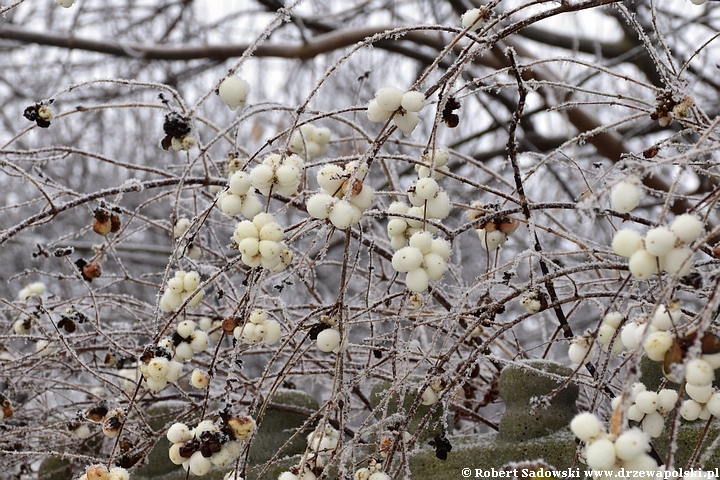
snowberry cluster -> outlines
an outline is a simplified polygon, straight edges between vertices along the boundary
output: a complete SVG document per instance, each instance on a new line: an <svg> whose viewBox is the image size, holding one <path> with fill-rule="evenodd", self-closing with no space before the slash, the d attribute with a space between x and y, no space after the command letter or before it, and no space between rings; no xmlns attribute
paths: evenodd
<svg viewBox="0 0 720 480"><path fill-rule="evenodd" d="M304 167L304 162L300 156L293 154L283 158L280 154L271 154L266 157L261 164L254 167L250 172L249 178L252 186L265 196L270 196L271 192L286 196L291 196L295 194L299 185L302 171Z"/></svg>
<svg viewBox="0 0 720 480"><path fill-rule="evenodd" d="M129 480L130 476L127 470L121 467L114 467L108 470L107 466L99 464L88 466L85 473L77 480Z"/></svg>
<svg viewBox="0 0 720 480"><path fill-rule="evenodd" d="M568 356L571 362L579 365L583 365L588 363L593 355L594 339L589 336L576 336L571 341L568 350Z"/></svg>
<svg viewBox="0 0 720 480"><path fill-rule="evenodd" d="M224 79L220 84L217 92L221 99L231 110L235 110L246 102L250 89L249 84L243 79L235 75L231 75Z"/></svg>
<svg viewBox="0 0 720 480"><path fill-rule="evenodd" d="M704 420L708 420L711 416L720 417L720 394L711 384L697 385L686 383L685 387L685 391L690 398L683 402L680 409L680 414L685 420L692 421L699 419Z"/></svg>
<svg viewBox="0 0 720 480"><path fill-rule="evenodd" d="M266 312L261 309L256 309L252 311L244 325L239 325L234 328L234 337L238 340L246 344L256 344L262 342L268 345L272 345L278 342L281 336L281 331L279 323L276 320L268 319Z"/></svg>
<svg viewBox="0 0 720 480"><path fill-rule="evenodd" d="M382 470L383 464L371 459L367 467L360 468L354 473L353 480L390 480L390 476Z"/></svg>
<svg viewBox="0 0 720 480"><path fill-rule="evenodd" d="M619 182L612 188L610 197L611 203L614 209L621 213L628 213L637 207L642 196L641 183L639 178L635 177L628 177Z"/></svg>
<svg viewBox="0 0 720 480"><path fill-rule="evenodd" d="M167 349L173 354L172 358L180 362L191 359L194 354L202 352L208 347L210 338L206 331L197 328L196 323L190 320L186 320L178 323L175 334L170 338L165 338L159 342L159 346Z"/></svg>
<svg viewBox="0 0 720 480"><path fill-rule="evenodd" d="M242 450L241 441L250 437L256 426L255 421L249 416L230 417L220 414L219 424L210 420L201 421L195 428L191 429L183 423L175 423L168 430L166 436L172 444L169 450L169 458L175 465L182 465L184 469L197 476L204 476L210 471L213 465L220 467L227 466L235 460Z"/></svg>
<svg viewBox="0 0 720 480"><path fill-rule="evenodd" d="M315 453L324 453L332 451L338 446L340 438L340 432L327 422L323 428L319 428L312 432L307 437L307 442L310 450Z"/></svg>
<svg viewBox="0 0 720 480"><path fill-rule="evenodd" d="M18 299L21 301L25 301L32 296L42 296L45 292L46 287L44 283L40 282L33 282L22 288L18 293Z"/></svg>
<svg viewBox="0 0 720 480"><path fill-rule="evenodd" d="M684 214L677 217L670 226L660 226L650 229L643 238L640 233L630 229L624 229L617 232L614 237L611 245L614 252L619 255L630 259L628 265L631 273L636 279L644 280L655 274L664 271L671 275L684 276L689 273L692 265L693 250L688 246L702 235L704 228L703 222L692 214Z"/></svg>
<svg viewBox="0 0 720 480"><path fill-rule="evenodd" d="M479 29L488 16L488 12L486 7L481 7L468 10L461 16L462 28L469 28L474 31Z"/></svg>
<svg viewBox="0 0 720 480"><path fill-rule="evenodd" d="M510 236L518 229L520 223L516 218L501 216L483 223L479 223L475 227L482 246L488 252L494 251L507 241ZM467 212L467 216L470 221L474 221L487 214L490 211L478 202L473 202L470 209Z"/></svg>
<svg viewBox="0 0 720 480"><path fill-rule="evenodd" d="M172 137L171 142L171 146L174 151L188 151L192 149L196 144L196 140L194 136L190 133L186 134L181 137Z"/></svg>
<svg viewBox="0 0 720 480"><path fill-rule="evenodd" d="M64 8L69 8L74 4L76 0L55 0L58 5Z"/></svg>
<svg viewBox="0 0 720 480"><path fill-rule="evenodd" d="M184 217L177 220L173 227L173 238L179 238L183 236L189 229L191 225L190 220Z"/></svg>
<svg viewBox="0 0 720 480"><path fill-rule="evenodd" d="M340 432L329 424L325 424L323 427L319 427L307 436L308 449L302 457L299 464L280 474L277 480L314 480L317 478L314 472L322 471L324 461L321 455L326 455L336 449L340 440Z"/></svg>
<svg viewBox="0 0 720 480"><path fill-rule="evenodd" d="M28 317L16 320L13 325L13 330L15 334L20 335L26 335L30 334L32 326L32 317Z"/></svg>
<svg viewBox="0 0 720 480"><path fill-rule="evenodd" d="M259 213L254 216L252 221L246 220L239 222L233 234L233 239L241 255L242 262L253 268L261 266L266 269L276 272L282 271L292 262L293 254L282 241L284 234L283 227L275 221L273 215L266 213Z"/></svg>
<svg viewBox="0 0 720 480"><path fill-rule="evenodd" d="M623 320L622 314L618 312L611 312L606 314L602 321L597 334L597 339L598 343L607 349L610 348L610 353L614 355L618 355L626 348L622 341L621 335L616 333Z"/></svg>
<svg viewBox="0 0 720 480"><path fill-rule="evenodd" d="M247 218L252 218L262 211L262 204L251 189L251 184L250 175L243 171L237 171L229 175L228 185L228 189L220 193L217 200L217 204L223 213L230 216L236 215L240 213Z"/></svg>
<svg viewBox="0 0 720 480"><path fill-rule="evenodd" d="M520 298L519 302L525 309L528 313L532 314L536 313L541 310L544 298L543 294L537 289L533 289L524 293Z"/></svg>
<svg viewBox="0 0 720 480"><path fill-rule="evenodd" d="M278 476L278 480L316 480L317 476L312 472L310 466L303 466L302 468L299 466L294 466L287 471L283 472Z"/></svg>
<svg viewBox="0 0 720 480"><path fill-rule="evenodd" d="M443 178L449 171L447 164L449 160L449 152L443 148L438 148L422 156L419 162L415 166L415 168L419 178L424 178L432 176L436 180Z"/></svg>
<svg viewBox="0 0 720 480"><path fill-rule="evenodd" d="M301 126L298 130L294 132L291 138L289 146L290 151L297 154L302 158L309 159L317 158L323 155L327 152L329 142L331 135L330 129L326 127L322 127L318 128L311 124L306 124Z"/></svg>
<svg viewBox="0 0 720 480"><path fill-rule="evenodd" d="M424 292L428 287L429 281L441 279L447 267L447 261L450 256L450 247L448 242L442 239L436 238L429 232L423 231L413 234L409 241L409 245L396 251L392 259L392 266L397 272L406 273L406 287L413 292Z"/></svg>
<svg viewBox="0 0 720 480"><path fill-rule="evenodd" d="M177 381L182 371L182 363L172 359L173 355L170 349L163 346L153 346L155 345L146 348L141 357L139 368L148 389L154 391L161 391L168 383L172 383Z"/></svg>
<svg viewBox="0 0 720 480"><path fill-rule="evenodd" d="M208 334L210 340L219 341L222 336L223 332L222 328L222 321L218 320L214 320L209 317L201 317L198 323L200 329Z"/></svg>
<svg viewBox="0 0 720 480"><path fill-rule="evenodd" d="M363 213L373 202L374 190L363 181L368 168L354 161L347 164L345 168L334 164L329 164L320 169L316 177L321 191L308 199L306 205L307 211L310 216L317 219L328 219L336 228L344 230L359 222Z"/></svg>
<svg viewBox="0 0 720 480"><path fill-rule="evenodd" d="M196 292L200 283L200 277L198 273L194 271L189 272L181 271L176 271L174 277L168 280L167 286L160 300L160 309L164 312L169 312L178 309L186 299L187 299L193 294L188 303L188 307L196 307L202 301L205 291L202 289Z"/></svg>
<svg viewBox="0 0 720 480"><path fill-rule="evenodd" d="M649 435L636 427L625 431L616 436L608 434L602 422L593 413L585 412L575 416L571 422L570 426L573 433L586 444L585 449L586 464L593 470L613 470L623 468L627 471L654 471L658 468L655 460L647 453L651 448Z"/></svg>
<svg viewBox="0 0 720 480"><path fill-rule="evenodd" d="M422 393L421 400L422 405L431 405L437 402L438 398L438 394L444 389L444 382L440 379L434 379L425 389Z"/></svg>
<svg viewBox="0 0 720 480"><path fill-rule="evenodd" d="M638 422L641 426L643 431L652 438L657 438L662 434L664 427L665 419L674 408L678 399L678 391L671 389L663 389L658 392L652 391L648 391L643 383L638 382L632 385L629 394L631 403L626 412L627 419ZM622 397L615 397L612 402L613 411L621 407Z"/></svg>
<svg viewBox="0 0 720 480"><path fill-rule="evenodd" d="M419 119L418 112L423 108L425 97L423 93L415 91L404 92L396 87L389 86L380 89L375 93L375 97L369 104L367 110L368 119L372 122L384 122L391 118L397 127L402 131L405 136L409 136L419 123Z"/></svg>
<svg viewBox="0 0 720 480"><path fill-rule="evenodd" d="M452 205L449 196L445 190L440 187L435 179L431 177L422 177L413 183L408 190L408 199L414 207L424 207L424 212L428 218L444 219L449 215Z"/></svg>
<svg viewBox="0 0 720 480"><path fill-rule="evenodd" d="M424 207L410 207L406 204L401 202L394 202L388 207L388 212L392 214L398 214L411 216L417 218L410 218L394 216L390 216L387 227L387 232L393 249L398 250L406 246L410 238L415 234L423 230ZM430 224L425 224L425 230L433 234L438 231L437 227Z"/></svg>

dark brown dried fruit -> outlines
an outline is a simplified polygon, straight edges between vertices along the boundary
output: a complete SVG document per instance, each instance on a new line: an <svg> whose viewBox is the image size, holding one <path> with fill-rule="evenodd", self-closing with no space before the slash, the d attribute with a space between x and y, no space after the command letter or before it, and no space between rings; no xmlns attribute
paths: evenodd
<svg viewBox="0 0 720 480"><path fill-rule="evenodd" d="M452 450L452 446L447 438L443 435L435 435L433 440L428 443L435 448L435 454L437 458L443 460L447 460L448 453Z"/></svg>
<svg viewBox="0 0 720 480"><path fill-rule="evenodd" d="M234 317L227 317L225 318L224 318L221 325L223 330L226 334L230 335L234 333L234 329L238 326L238 318Z"/></svg>
<svg viewBox="0 0 720 480"><path fill-rule="evenodd" d="M200 449L200 443L196 439L192 439L179 447L178 452L182 458L190 458L194 453Z"/></svg>
<svg viewBox="0 0 720 480"><path fill-rule="evenodd" d="M81 271L83 279L91 283L92 279L100 277L102 273L102 268L100 264L96 262L92 262L81 267Z"/></svg>
<svg viewBox="0 0 720 480"><path fill-rule="evenodd" d="M454 128L458 126L459 122L459 115L452 113L461 107L461 104L453 96L449 96L446 103L442 113L442 119L446 124L450 128Z"/></svg>
<svg viewBox="0 0 720 480"><path fill-rule="evenodd" d="M659 151L658 147L654 145L647 149L643 151L643 154L644 158L648 159L653 158L657 155Z"/></svg>
<svg viewBox="0 0 720 480"><path fill-rule="evenodd" d="M94 407L90 408L86 413L87 418L93 421L98 422L102 421L107 414L109 410L106 401L102 400L99 404Z"/></svg>
<svg viewBox="0 0 720 480"><path fill-rule="evenodd" d="M317 340L317 337L319 333L329 328L331 328L330 325L329 325L325 323L321 322L317 324L312 326L309 331L309 338L312 340Z"/></svg>

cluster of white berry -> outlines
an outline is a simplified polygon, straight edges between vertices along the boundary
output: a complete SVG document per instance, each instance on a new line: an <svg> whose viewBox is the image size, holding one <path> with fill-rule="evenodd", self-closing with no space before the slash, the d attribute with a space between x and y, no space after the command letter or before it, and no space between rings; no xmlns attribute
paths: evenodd
<svg viewBox="0 0 720 480"><path fill-rule="evenodd" d="M173 238L179 238L183 236L189 229L191 225L191 221L187 218L183 217L177 220L173 226Z"/></svg>
<svg viewBox="0 0 720 480"><path fill-rule="evenodd" d="M422 393L421 400L422 405L431 405L437 402L438 398L438 394L444 389L443 381L439 379L434 379L425 389Z"/></svg>
<svg viewBox="0 0 720 480"><path fill-rule="evenodd" d="M423 93L415 91L404 92L396 87L389 86L380 89L375 94L375 98L368 104L367 113L368 119L372 122L384 122L391 118L397 127L402 131L405 136L409 136L419 123L419 119L418 112L423 108L425 97Z"/></svg>
<svg viewBox="0 0 720 480"><path fill-rule="evenodd" d="M315 471L321 471L324 463L323 456L336 449L340 440L340 432L329 424L325 424L324 426L320 426L314 431L307 436L308 449L302 457L299 464L280 474L277 480L316 480Z"/></svg>
<svg viewBox="0 0 720 480"><path fill-rule="evenodd" d="M190 133L186 134L181 137L172 137L171 142L171 146L175 152L183 151L188 151L192 149L196 144L196 140L191 131Z"/></svg>
<svg viewBox="0 0 720 480"><path fill-rule="evenodd" d="M25 301L32 296L42 296L45 292L46 287L44 283L40 282L34 282L27 285L21 289L18 293L18 300Z"/></svg>
<svg viewBox="0 0 720 480"><path fill-rule="evenodd" d="M452 208L452 204L449 196L445 190L439 186L436 180L431 177L422 177L415 181L408 190L408 200L414 207L423 208L423 211L427 218L445 219L448 216Z"/></svg>
<svg viewBox="0 0 720 480"><path fill-rule="evenodd" d="M275 320L268 318L266 312L261 309L256 309L252 311L244 325L239 325L234 328L233 334L236 339L246 344L256 344L262 342L268 345L272 345L278 342L281 336L281 331L279 323Z"/></svg>
<svg viewBox="0 0 720 480"><path fill-rule="evenodd" d="M205 291L201 289L195 293L200 283L200 276L196 271L186 272L181 270L175 272L175 276L168 280L167 286L160 300L160 309L164 312L168 312L173 311L179 308L185 300L189 298L191 294L194 294L188 303L187 307L196 307L202 301Z"/></svg>
<svg viewBox="0 0 720 480"><path fill-rule="evenodd" d="M64 8L69 8L74 4L76 0L55 0L58 5Z"/></svg>
<svg viewBox="0 0 720 480"><path fill-rule="evenodd" d="M568 351L568 355L571 361L576 364L585 364L589 362L593 354L593 349L595 345L595 338L606 350L612 343L611 354L617 355L621 353L627 346L622 339L622 335L618 335L616 332L623 320L623 316L618 312L610 312L604 317L598 330L596 338L590 335L580 336L576 336L571 342Z"/></svg>
<svg viewBox="0 0 720 480"><path fill-rule="evenodd" d="M173 359L181 362L191 359L195 353L199 353L205 351L209 345L210 338L206 331L197 328L197 324L191 320L185 320L178 323L175 333L172 338L165 338L159 342L159 346L168 349L173 355Z"/></svg>
<svg viewBox="0 0 720 480"><path fill-rule="evenodd" d="M571 422L570 427L575 436L585 443L585 451L586 463L592 470L618 470L623 468L627 471L657 471L657 462L647 453L651 448L649 435L637 428L632 428L617 435L610 435L598 417L591 413L585 412L575 416Z"/></svg>
<svg viewBox="0 0 720 480"><path fill-rule="evenodd" d="M340 432L327 422L323 428L317 427L319 428L307 435L307 440L308 446L312 453L326 453L333 450L338 446L340 438Z"/></svg>
<svg viewBox="0 0 720 480"><path fill-rule="evenodd" d="M169 458L175 465L182 465L184 469L197 476L204 476L211 470L212 466L225 467L235 460L242 450L241 441L250 437L256 426L255 421L249 416L244 416L226 418L221 415L218 424L210 420L201 421L195 428L191 429L183 423L175 423L168 430L166 436L172 444L169 450Z"/></svg>
<svg viewBox="0 0 720 480"><path fill-rule="evenodd" d="M401 248L394 253L392 260L392 266L397 272L406 273L406 287L413 292L424 292L428 287L429 281L439 280L447 268L447 261L450 256L450 244L443 239L433 237L432 233L425 231L420 231L410 236L409 245Z"/></svg>
<svg viewBox="0 0 720 480"><path fill-rule="evenodd" d="M519 302L525 309L528 313L532 314L536 313L542 309L542 303L543 295L538 289L534 289L524 293L520 298Z"/></svg>
<svg viewBox="0 0 720 480"><path fill-rule="evenodd" d="M164 346L153 346L146 349L142 357L139 368L148 389L154 391L160 391L166 387L168 383L172 383L177 381L182 371L183 366L181 362L172 359L172 352Z"/></svg>
<svg viewBox="0 0 720 480"><path fill-rule="evenodd" d="M247 218L252 218L262 211L262 204L253 191L251 191L252 183L251 185L250 175L243 171L236 171L229 175L228 185L228 189L223 191L219 194L216 202L222 212L229 216L233 216L240 213Z"/></svg>
<svg viewBox="0 0 720 480"><path fill-rule="evenodd" d="M674 342L674 336L669 330L681 325L683 318L679 302L675 301L667 305L659 305L651 320L646 316L639 316L624 325L621 331L620 340L625 347L632 350L636 349L642 344L646 354L653 361L663 361L665 355Z"/></svg>
<svg viewBox="0 0 720 480"><path fill-rule="evenodd" d="M368 467L364 467L359 469L354 473L353 480L390 480L390 476L382 470L383 464L371 459L369 463Z"/></svg>
<svg viewBox="0 0 720 480"><path fill-rule="evenodd" d="M449 153L445 148L437 148L432 151L422 156L419 162L414 165L419 178L431 177L438 180L444 177L449 171L447 164L450 158Z"/></svg>
<svg viewBox="0 0 720 480"><path fill-rule="evenodd" d="M235 110L246 102L250 89L249 84L243 79L236 75L230 75L221 82L217 92L222 100L231 110Z"/></svg>
<svg viewBox="0 0 720 480"><path fill-rule="evenodd" d="M685 391L690 398L683 402L680 409L680 414L686 421L693 421L698 419L707 420L712 416L716 417L720 417L720 394L711 384L697 385L686 383L685 387Z"/></svg>
<svg viewBox="0 0 720 480"><path fill-rule="evenodd" d="M15 334L20 335L27 335L31 333L32 325L32 318L30 317L20 319L16 320L13 325L13 330Z"/></svg>
<svg viewBox="0 0 720 480"><path fill-rule="evenodd" d="M320 187L320 192L315 194L307 200L306 206L308 214L312 217L318 219L328 219L336 228L344 230L358 223L362 217L363 211L370 207L373 201L374 190L363 181L368 168L354 161L348 163L345 168L334 164L329 164L320 169L317 174L317 181Z"/></svg>
<svg viewBox="0 0 720 480"><path fill-rule="evenodd" d="M222 325L222 320L214 320L209 317L201 317L198 322L198 327L203 331L208 334L209 339L215 341L219 341L223 334Z"/></svg>
<svg viewBox="0 0 720 480"><path fill-rule="evenodd" d="M283 226L276 222L272 214L266 213L257 213L252 221L246 220L239 222L233 234L233 238L241 255L242 262L253 268L261 266L276 273L283 270L293 261L293 254L282 241L284 234Z"/></svg>
<svg viewBox="0 0 720 480"><path fill-rule="evenodd" d="M480 223L475 226L477 234L483 248L489 252L494 251L507 241L510 236L518 229L520 223L516 218L499 216L483 223ZM473 202L466 214L468 219L472 222L487 214L490 211L478 202Z"/></svg>
<svg viewBox="0 0 720 480"><path fill-rule="evenodd" d="M94 465L87 466L86 472L77 480L129 480L130 476L127 470L121 467L113 467L108 470L107 466L99 464Z"/></svg>
<svg viewBox="0 0 720 480"><path fill-rule="evenodd" d="M292 134L289 146L290 151L297 154L301 157L307 159L312 159L317 158L323 155L327 152L329 142L331 135L330 129L326 127L316 127L311 124L304 124Z"/></svg>
<svg viewBox="0 0 720 480"><path fill-rule="evenodd" d="M301 157L295 154L284 157L278 154L271 154L264 158L262 163L254 167L250 172L249 178L253 187L265 196L270 196L271 192L286 196L291 196L295 194L299 185L302 171L304 167L304 162Z"/></svg>
<svg viewBox="0 0 720 480"><path fill-rule="evenodd" d="M387 211L392 214L397 214L406 215L417 218L398 217L394 215L389 217L387 228L387 232L393 249L398 250L406 246L410 238L417 233L423 231L424 207L411 207L402 202L392 202ZM438 230L437 227L430 224L425 224L425 231L435 234Z"/></svg>
<svg viewBox="0 0 720 480"><path fill-rule="evenodd" d="M628 265L631 273L636 279L644 280L655 274L664 271L671 275L681 277L689 274L692 264L693 250L688 246L702 235L704 228L703 222L692 214L682 214L673 221L670 226L660 226L650 229L643 238L641 234L631 229L622 229L615 234L611 245L614 252L623 257L629 258Z"/></svg>
<svg viewBox="0 0 720 480"><path fill-rule="evenodd" d="M602 321L598 331L597 338L598 343L604 347L605 349L610 348L610 353L614 355L620 354L625 348L621 335L616 333L623 320L622 314L618 312L611 312L606 314Z"/></svg>
<svg viewBox="0 0 720 480"><path fill-rule="evenodd" d="M658 392L652 391L648 391L643 383L638 382L632 385L629 394L631 403L626 412L627 419L640 423L643 431L652 438L657 438L662 434L666 417L675 407L678 397L678 391L671 389L663 389ZM621 407L622 397L615 397L612 402L612 407L614 411Z"/></svg>

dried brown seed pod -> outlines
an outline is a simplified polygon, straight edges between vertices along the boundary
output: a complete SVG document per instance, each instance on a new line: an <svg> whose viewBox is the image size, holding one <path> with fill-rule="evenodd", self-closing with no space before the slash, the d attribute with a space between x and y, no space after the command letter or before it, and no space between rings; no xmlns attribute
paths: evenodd
<svg viewBox="0 0 720 480"><path fill-rule="evenodd" d="M81 271L83 278L87 281L91 281L92 279L100 277L102 274L102 268L100 264L96 262L91 263L87 264L82 267Z"/></svg>
<svg viewBox="0 0 720 480"><path fill-rule="evenodd" d="M86 413L87 418L95 422L99 422L103 420L108 413L109 410L106 401L101 401L99 404L89 409Z"/></svg>
<svg viewBox="0 0 720 480"><path fill-rule="evenodd" d="M226 334L231 335L234 333L234 329L238 326L238 319L235 317L227 317L222 320L222 329Z"/></svg>
<svg viewBox="0 0 720 480"><path fill-rule="evenodd" d="M96 208L94 211L93 231L101 236L105 236L111 232L112 226L112 222L110 213L106 209L102 208Z"/></svg>

